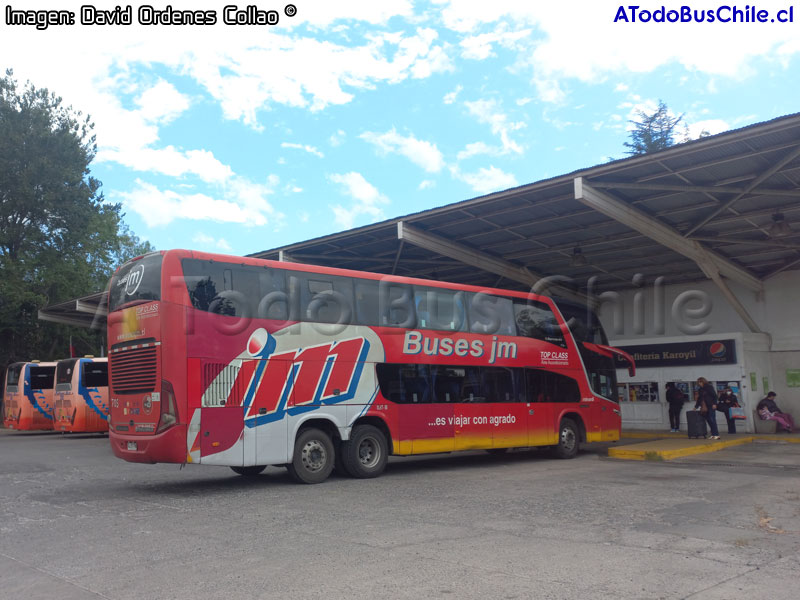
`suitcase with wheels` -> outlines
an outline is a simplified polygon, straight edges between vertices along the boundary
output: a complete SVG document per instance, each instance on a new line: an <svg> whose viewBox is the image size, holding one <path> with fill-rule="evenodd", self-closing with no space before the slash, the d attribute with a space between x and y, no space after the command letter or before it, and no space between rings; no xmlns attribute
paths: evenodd
<svg viewBox="0 0 800 600"><path fill-rule="evenodd" d="M707 435L707 430L706 421L700 411L694 410L692 411L686 411L688 435L689 438L705 438Z"/></svg>

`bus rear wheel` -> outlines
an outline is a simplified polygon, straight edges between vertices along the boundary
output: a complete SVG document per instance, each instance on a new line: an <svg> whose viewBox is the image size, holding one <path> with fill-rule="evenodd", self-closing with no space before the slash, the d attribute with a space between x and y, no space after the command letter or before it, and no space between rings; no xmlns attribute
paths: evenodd
<svg viewBox="0 0 800 600"><path fill-rule="evenodd" d="M320 483L326 480L334 468L335 452L334 446L330 438L324 431L312 427L301 432L296 438L292 462L287 465L288 471L295 480L301 483L312 484Z"/></svg>
<svg viewBox="0 0 800 600"><path fill-rule="evenodd" d="M559 428L559 438L558 443L554 448L554 453L558 458L567 459L574 458L577 454L579 447L579 436L578 429L575 423L572 419L566 418L561 421Z"/></svg>
<svg viewBox="0 0 800 600"><path fill-rule="evenodd" d="M385 469L388 459L388 446L386 438L381 430L371 425L361 425L354 428L349 440L342 443L342 463L347 473L356 478L373 478L382 474Z"/></svg>
<svg viewBox="0 0 800 600"><path fill-rule="evenodd" d="M267 465L258 465L254 466L241 467L235 466L230 467L234 472L238 474L243 476L250 477L257 476L266 469Z"/></svg>

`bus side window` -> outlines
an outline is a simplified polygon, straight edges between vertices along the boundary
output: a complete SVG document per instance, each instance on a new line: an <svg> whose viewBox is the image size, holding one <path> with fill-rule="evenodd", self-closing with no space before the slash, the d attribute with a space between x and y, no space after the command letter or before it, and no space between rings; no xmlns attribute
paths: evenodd
<svg viewBox="0 0 800 600"><path fill-rule="evenodd" d="M259 302L256 315L260 318L282 321L288 321L289 317L289 300L286 289L285 273L281 270L269 268L259 271Z"/></svg>
<svg viewBox="0 0 800 600"><path fill-rule="evenodd" d="M414 286L414 300L417 316L417 328L447 331L464 331L466 327L466 313L464 297L464 293L445 289Z"/></svg>
<svg viewBox="0 0 800 600"><path fill-rule="evenodd" d="M381 393L387 400L402 404L413 404L428 403L432 401L429 384L428 369L427 365L383 363L378 363L375 368Z"/></svg>
<svg viewBox="0 0 800 600"><path fill-rule="evenodd" d="M379 282L376 280L355 279L355 323L360 325L375 326L380 324L379 317Z"/></svg>
<svg viewBox="0 0 800 600"><path fill-rule="evenodd" d="M580 402L581 397L579 387L577 381L570 377L556 373L548 373L548 378L551 379L554 399L557 402Z"/></svg>
<svg viewBox="0 0 800 600"><path fill-rule="evenodd" d="M469 368L459 367L435 366L431 370L431 378L434 383L434 402L439 403L452 403L459 402L464 384L466 371Z"/></svg>
<svg viewBox="0 0 800 600"><path fill-rule="evenodd" d="M468 402L472 403L483 402L485 398L483 394L481 382L481 375L479 367L466 367L464 381L461 392L461 402Z"/></svg>
<svg viewBox="0 0 800 600"><path fill-rule="evenodd" d="M413 289L411 285L397 283L381 280L379 284L379 325L389 327L412 328L416 326L416 317L414 307Z"/></svg>
<svg viewBox="0 0 800 600"><path fill-rule="evenodd" d="M353 283L351 278L320 274L296 272L294 274L301 283L300 288L300 313L303 321L323 323L331 323L348 325L353 322Z"/></svg>
<svg viewBox="0 0 800 600"><path fill-rule="evenodd" d="M547 388L547 373L537 369L525 369L526 391L527 402L551 402L552 399Z"/></svg>
<svg viewBox="0 0 800 600"><path fill-rule="evenodd" d="M530 300L526 302L514 301L514 312L518 335L545 341L565 348L566 345L562 331L554 314L546 304L537 301Z"/></svg>
<svg viewBox="0 0 800 600"><path fill-rule="evenodd" d="M492 335L507 335L512 336L516 335L516 330L514 319L513 302L509 299L482 293L470 293L466 296L469 298L469 330L473 333Z"/></svg>
<svg viewBox="0 0 800 600"><path fill-rule="evenodd" d="M106 362L84 362L82 366L83 371L82 376L83 387L90 388L108 387L108 366Z"/></svg>
<svg viewBox="0 0 800 600"><path fill-rule="evenodd" d="M483 396L487 402L516 402L516 397L512 369L501 367L482 367Z"/></svg>
<svg viewBox="0 0 800 600"><path fill-rule="evenodd" d="M432 402L432 398L427 365L408 365L414 369L409 369L409 374L404 379L405 389L406 387L407 402L415 404L420 403L428 403Z"/></svg>

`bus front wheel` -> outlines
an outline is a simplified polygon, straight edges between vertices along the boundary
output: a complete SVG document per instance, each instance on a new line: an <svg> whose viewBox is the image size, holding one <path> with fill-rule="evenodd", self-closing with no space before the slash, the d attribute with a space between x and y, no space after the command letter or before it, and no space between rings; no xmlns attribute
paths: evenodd
<svg viewBox="0 0 800 600"><path fill-rule="evenodd" d="M323 430L311 428L303 431L299 434L295 442L294 452L292 462L287 465L289 472L294 479L301 483L311 484L320 483L327 479L334 467L335 453L334 446L330 438Z"/></svg>
<svg viewBox="0 0 800 600"><path fill-rule="evenodd" d="M250 477L257 476L266 469L267 465L258 465L254 466L241 467L235 466L230 467L234 472L238 474L243 476Z"/></svg>
<svg viewBox="0 0 800 600"><path fill-rule="evenodd" d="M575 423L572 419L565 418L561 422L559 429L559 437L558 444L554 448L555 455L559 458L567 459L574 458L577 454L579 447L579 436L578 429Z"/></svg>
<svg viewBox="0 0 800 600"><path fill-rule="evenodd" d="M388 445L385 437L381 430L371 425L361 425L354 428L349 440L342 443L342 462L347 473L356 478L373 478L379 476L385 469L388 459Z"/></svg>

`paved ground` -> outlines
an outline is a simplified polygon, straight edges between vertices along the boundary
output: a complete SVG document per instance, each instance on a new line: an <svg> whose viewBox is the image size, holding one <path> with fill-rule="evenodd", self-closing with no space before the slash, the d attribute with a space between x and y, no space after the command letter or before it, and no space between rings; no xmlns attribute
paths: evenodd
<svg viewBox="0 0 800 600"><path fill-rule="evenodd" d="M385 476L368 482L335 477L320 486L294 485L283 469L272 468L254 480L240 478L224 468L133 465L114 459L105 438L0 431L0 598L22 599L320 598L506 598L699 598L703 600L742 598L795 599L800 560L800 444L754 444L669 462L619 461L602 457L602 445L570 461L557 461L535 452L496 457L480 453L393 460Z"/></svg>

